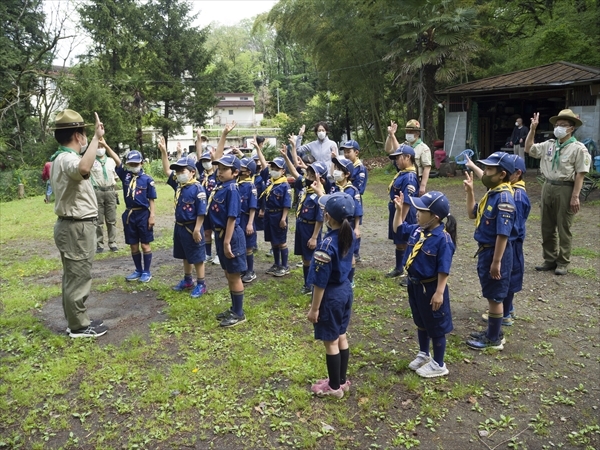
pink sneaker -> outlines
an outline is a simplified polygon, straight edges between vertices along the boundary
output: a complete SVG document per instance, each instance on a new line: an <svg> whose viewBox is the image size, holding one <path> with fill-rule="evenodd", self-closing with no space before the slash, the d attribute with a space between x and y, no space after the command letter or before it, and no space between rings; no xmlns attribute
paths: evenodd
<svg viewBox="0 0 600 450"><path fill-rule="evenodd" d="M335 390L331 389L331 388L328 383L320 385L315 393L315 394L320 397L331 396L335 397L339 399L343 398L344 394L344 392L341 387L339 389Z"/></svg>
<svg viewBox="0 0 600 450"><path fill-rule="evenodd" d="M311 386L311 391L316 394L320 389L326 385L328 386L329 384L329 379L327 378L328 379L323 379L319 380ZM348 392L350 388L351 384L350 380L347 380L345 384L340 385L340 387L344 392Z"/></svg>

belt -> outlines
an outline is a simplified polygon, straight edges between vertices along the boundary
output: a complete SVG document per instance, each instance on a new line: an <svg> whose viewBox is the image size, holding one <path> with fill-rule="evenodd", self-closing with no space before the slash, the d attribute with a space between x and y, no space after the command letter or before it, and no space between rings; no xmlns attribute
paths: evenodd
<svg viewBox="0 0 600 450"><path fill-rule="evenodd" d="M269 212L278 212L283 211L283 208L275 209L271 209L267 208L266 211Z"/></svg>
<svg viewBox="0 0 600 450"><path fill-rule="evenodd" d="M218 237L221 238L223 237L225 229L223 228L213 227L213 230L220 233L219 234Z"/></svg>
<svg viewBox="0 0 600 450"><path fill-rule="evenodd" d="M308 224L314 224L317 222L315 221L311 221L303 219L298 219L300 222Z"/></svg>
<svg viewBox="0 0 600 450"><path fill-rule="evenodd" d="M114 190L114 186L110 186L106 187L95 186L94 188L95 190L104 191L112 191Z"/></svg>
<svg viewBox="0 0 600 450"><path fill-rule="evenodd" d="M411 283L416 284L420 283L421 284L425 284L434 282L438 280L438 278L437 277L433 277L425 279L421 279L409 276L408 274L407 277L407 278Z"/></svg>
<svg viewBox="0 0 600 450"><path fill-rule="evenodd" d="M479 245L479 247L477 251L476 252L473 257L475 258L476 257L486 248L491 248L495 247L495 245L487 244L482 244L484 245Z"/></svg>
<svg viewBox="0 0 600 450"><path fill-rule="evenodd" d="M89 222L96 221L97 219L97 217L87 218L78 218L63 216L59 216L58 219L61 220L67 221L82 222Z"/></svg>
<svg viewBox="0 0 600 450"><path fill-rule="evenodd" d="M193 232L189 230L186 225L193 224L197 223L195 222L197 221L189 221L187 222L176 222L176 224L185 228L189 233L193 235Z"/></svg>
<svg viewBox="0 0 600 450"><path fill-rule="evenodd" d="M142 207L141 207L138 207L134 208L126 208L126 211L130 211L129 212L127 216L126 224L128 225L129 224L129 220L131 215L133 211L137 211L147 209Z"/></svg>
<svg viewBox="0 0 600 450"><path fill-rule="evenodd" d="M570 181L561 181L547 180L545 181L552 185L563 186L574 186L574 182Z"/></svg>

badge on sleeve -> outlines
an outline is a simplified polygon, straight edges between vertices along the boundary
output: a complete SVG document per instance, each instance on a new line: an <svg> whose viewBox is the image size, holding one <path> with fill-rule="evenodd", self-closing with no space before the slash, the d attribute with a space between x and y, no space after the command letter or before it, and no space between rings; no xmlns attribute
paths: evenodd
<svg viewBox="0 0 600 450"><path fill-rule="evenodd" d="M509 203L500 202L498 205L498 209L501 211L510 212L510 213L514 212L516 208L515 207L513 204Z"/></svg>
<svg viewBox="0 0 600 450"><path fill-rule="evenodd" d="M331 256L326 252L319 250L314 252L314 256L313 254L316 263L325 264L329 264L331 261Z"/></svg>
<svg viewBox="0 0 600 450"><path fill-rule="evenodd" d="M206 193L204 191L200 191L199 193L198 191L197 198L198 198L202 200L206 200Z"/></svg>

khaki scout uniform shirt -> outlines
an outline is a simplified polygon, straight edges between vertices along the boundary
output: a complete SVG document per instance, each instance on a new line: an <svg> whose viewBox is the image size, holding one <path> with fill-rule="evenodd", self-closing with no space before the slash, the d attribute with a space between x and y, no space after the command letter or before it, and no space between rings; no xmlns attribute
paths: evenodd
<svg viewBox="0 0 600 450"><path fill-rule="evenodd" d="M111 157L105 156L104 169L106 170L106 174L107 178L105 180L102 164L97 158L94 162L92 168L90 172L92 185L96 187L106 188L114 186L117 175L115 170L116 166L115 161Z"/></svg>
<svg viewBox="0 0 600 450"><path fill-rule="evenodd" d="M532 145L529 152L529 156L540 160L540 169L545 178L550 181L557 181L574 182L575 174L583 172L585 173L589 172L591 162L591 158L585 146L580 142L576 141L564 147L560 150L559 166L554 171L552 168L552 162L556 149L555 140L551 139L542 143Z"/></svg>
<svg viewBox="0 0 600 450"><path fill-rule="evenodd" d="M78 219L85 219L97 217L98 213L98 206L96 196L92 185L88 177L84 178L79 171L79 164L81 157L75 151L60 153L52 163L50 179L55 196L55 214L60 217L66 217Z"/></svg>
<svg viewBox="0 0 600 450"><path fill-rule="evenodd" d="M424 168L427 166L432 166L432 162L431 151L429 147L424 143L422 142L414 147L415 155L415 163L419 178L423 175Z"/></svg>

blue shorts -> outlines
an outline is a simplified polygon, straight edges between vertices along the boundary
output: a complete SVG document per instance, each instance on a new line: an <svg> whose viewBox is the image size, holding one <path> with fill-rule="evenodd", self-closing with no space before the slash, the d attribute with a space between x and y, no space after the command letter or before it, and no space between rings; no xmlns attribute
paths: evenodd
<svg viewBox="0 0 600 450"><path fill-rule="evenodd" d="M176 224L174 229L173 244L173 257L177 259L185 259L188 263L193 264L203 263L206 258L204 234L200 234L202 239L199 243L195 242L192 234L195 223L187 225L180 225Z"/></svg>
<svg viewBox="0 0 600 450"><path fill-rule="evenodd" d="M279 225L282 217L283 212L275 212L271 213L265 213L265 241L269 242L273 245L279 245L287 243L287 235L288 227L282 229Z"/></svg>
<svg viewBox="0 0 600 450"><path fill-rule="evenodd" d="M350 282L347 280L338 285L328 285L325 290L319 310L319 316L318 321L314 326L314 337L319 340L326 341L335 341L341 335L345 334L350 321L351 311L353 300L353 294Z"/></svg>
<svg viewBox="0 0 600 450"><path fill-rule="evenodd" d="M258 214L258 210L255 216L255 229L258 231L262 231L265 229L264 224L264 215L263 217L259 217Z"/></svg>
<svg viewBox="0 0 600 450"><path fill-rule="evenodd" d="M249 215L242 213L240 217L240 227L244 233L245 241L245 249L253 249L257 247L257 237L256 228L251 235L246 234L246 229L249 219Z"/></svg>
<svg viewBox="0 0 600 450"><path fill-rule="evenodd" d="M393 232L393 221L396 209L395 208L395 204L392 202L388 204L388 210L389 214L388 223L388 239L393 240L393 243L397 245L400 244L407 244L408 241L403 241L398 235L398 233Z"/></svg>
<svg viewBox="0 0 600 450"><path fill-rule="evenodd" d="M125 210L122 215L123 226L126 244L131 245L141 243L146 244L154 241L153 229L148 229L148 221L150 214L149 209L143 209L141 210Z"/></svg>
<svg viewBox="0 0 600 450"><path fill-rule="evenodd" d="M213 226L211 221L210 218L210 214L206 214L203 223L203 227L206 233L207 229L208 231L212 231L213 230Z"/></svg>
<svg viewBox="0 0 600 450"><path fill-rule="evenodd" d="M501 263L501 278L498 280L491 278L490 271L494 253L494 247L483 248L479 255L477 266L478 275L482 289L482 294L486 299L501 303L507 296L509 292L510 279L512 268L513 252L511 242L509 241L504 252Z"/></svg>
<svg viewBox="0 0 600 450"><path fill-rule="evenodd" d="M516 241L512 243L513 249L513 262L510 280L509 291L511 293L515 293L521 291L523 282L525 263L524 265L523 245L523 241Z"/></svg>
<svg viewBox="0 0 600 450"><path fill-rule="evenodd" d="M409 278L408 288L409 302L411 309L413 320L417 327L426 330L429 337L434 338L442 337L453 330L453 326L450 306L448 286L446 286L444 293L442 306L437 311L433 311L430 303L431 299L437 288L437 281L424 284L411 282Z"/></svg>
<svg viewBox="0 0 600 450"><path fill-rule="evenodd" d="M295 255L302 255L302 259L306 261L310 261L314 253L315 249L308 249L308 240L312 237L314 230L315 224L311 224L302 222L301 220L297 220L296 225L295 235L294 252ZM321 233L317 238L317 247L321 241Z"/></svg>
<svg viewBox="0 0 600 450"><path fill-rule="evenodd" d="M215 245L220 264L222 269L231 274L245 272L247 269L245 240L244 233L240 227L236 225L231 240L231 249L234 257L230 259L225 256L223 244L223 237L216 236Z"/></svg>

